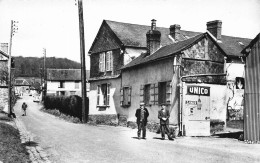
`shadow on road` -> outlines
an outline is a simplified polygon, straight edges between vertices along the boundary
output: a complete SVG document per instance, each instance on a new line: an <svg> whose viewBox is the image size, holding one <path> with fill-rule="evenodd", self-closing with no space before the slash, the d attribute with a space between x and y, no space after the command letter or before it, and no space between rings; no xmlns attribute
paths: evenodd
<svg viewBox="0 0 260 163"><path fill-rule="evenodd" d="M215 134L212 136L217 136L219 138L231 138L241 140L243 137L243 131L239 131L237 132L225 133L221 133Z"/></svg>
<svg viewBox="0 0 260 163"><path fill-rule="evenodd" d="M38 143L33 141L28 141L22 144L26 146L34 147L38 146Z"/></svg>
<svg viewBox="0 0 260 163"><path fill-rule="evenodd" d="M153 137L153 139L157 139L162 140L162 138L160 137Z"/></svg>

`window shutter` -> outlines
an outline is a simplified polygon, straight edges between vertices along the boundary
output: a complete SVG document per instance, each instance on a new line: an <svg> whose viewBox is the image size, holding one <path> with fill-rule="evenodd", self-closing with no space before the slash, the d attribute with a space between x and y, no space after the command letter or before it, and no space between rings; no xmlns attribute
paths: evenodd
<svg viewBox="0 0 260 163"><path fill-rule="evenodd" d="M154 103L157 104L158 104L158 83L155 83L154 86Z"/></svg>
<svg viewBox="0 0 260 163"><path fill-rule="evenodd" d="M143 102L144 102L144 85L141 85L140 88L140 103Z"/></svg>
<svg viewBox="0 0 260 163"><path fill-rule="evenodd" d="M154 104L155 99L153 98L155 97L154 94L155 94L154 91L154 85L156 84L151 84L150 87L150 99L149 103L150 105Z"/></svg>
<svg viewBox="0 0 260 163"><path fill-rule="evenodd" d="M113 71L113 53L114 52L110 51L110 71Z"/></svg>
<svg viewBox="0 0 260 163"><path fill-rule="evenodd" d="M107 86L107 98L106 105L109 106L110 104L110 83L108 83Z"/></svg>
<svg viewBox="0 0 260 163"><path fill-rule="evenodd" d="M172 88L171 90L172 87L171 82L167 82L166 85L166 103L169 104L171 103L171 98Z"/></svg>
<svg viewBox="0 0 260 163"><path fill-rule="evenodd" d="M122 91L124 91L122 87L120 90L120 106L123 106L124 97L122 96L124 96L124 92Z"/></svg>
<svg viewBox="0 0 260 163"><path fill-rule="evenodd" d="M127 103L130 107L131 103L131 94L132 88L130 86L128 89L128 103Z"/></svg>
<svg viewBox="0 0 260 163"><path fill-rule="evenodd" d="M106 59L105 61L106 56L104 51L102 54L103 55L102 59L103 57L102 62L103 62L102 65L102 72L105 72L105 66L106 62L105 64Z"/></svg>
<svg viewBox="0 0 260 163"><path fill-rule="evenodd" d="M110 51L109 51L107 52L106 53L106 71L110 71Z"/></svg>
<svg viewBox="0 0 260 163"><path fill-rule="evenodd" d="M97 87L97 106L101 105L100 104L100 95L101 89L100 91L101 87L99 84Z"/></svg>

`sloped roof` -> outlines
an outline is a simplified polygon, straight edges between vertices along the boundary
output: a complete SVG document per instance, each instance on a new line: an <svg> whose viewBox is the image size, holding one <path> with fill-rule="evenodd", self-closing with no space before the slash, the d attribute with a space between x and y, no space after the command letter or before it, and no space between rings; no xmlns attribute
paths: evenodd
<svg viewBox="0 0 260 163"><path fill-rule="evenodd" d="M142 47L146 47L146 34L149 29L150 31L150 26L141 25L126 23L112 21L108 20L104 20L109 26L116 35L123 43L126 46ZM222 35L221 38L221 42L217 42L224 52L229 56L242 56L241 51L246 46L250 43L251 39L228 36ZM170 32L169 28L160 27L156 27L157 30L161 32L161 45L163 46L168 45L173 43L173 41L169 37ZM178 38L177 37L177 41L181 41L195 36L199 34L201 34L201 32L188 31L180 30L180 34Z"/></svg>
<svg viewBox="0 0 260 163"><path fill-rule="evenodd" d="M52 81L77 81L81 80L81 69L47 69L47 80ZM86 73L86 78L88 81L89 77L89 70L87 70Z"/></svg>
<svg viewBox="0 0 260 163"><path fill-rule="evenodd" d="M252 48L252 47L257 41L258 39L259 41L260 34L260 32L249 44L249 45L244 48L244 49L240 52L244 54L248 54L248 52L246 51L248 48Z"/></svg>
<svg viewBox="0 0 260 163"><path fill-rule="evenodd" d="M222 49L223 49L226 54L230 56L230 55L233 56L242 56L241 51L250 43L251 39L235 37L227 36L222 35L221 38L221 42L218 42L218 43Z"/></svg>
<svg viewBox="0 0 260 163"><path fill-rule="evenodd" d="M0 54L8 58L9 58L9 55L8 55L4 52L0 50Z"/></svg>
<svg viewBox="0 0 260 163"><path fill-rule="evenodd" d="M206 33L202 33L204 34L200 34L194 37L190 38L186 40L181 41L162 47L153 54L148 56L145 56L148 54L144 53L142 54L138 57L132 61L128 64L121 68L124 69L129 68L134 66L142 64L166 57L177 53L188 48L198 41L202 38L205 37Z"/></svg>
<svg viewBox="0 0 260 163"><path fill-rule="evenodd" d="M30 86L29 82L27 80L23 79L16 79L15 81L15 85L18 86Z"/></svg>
<svg viewBox="0 0 260 163"><path fill-rule="evenodd" d="M146 32L152 28L149 26L141 25L126 23L119 22L107 20L104 20L109 26L116 35L123 43L126 46L142 47L146 47ZM161 45L166 46L164 45L172 44L173 42L169 37L170 32L169 28L160 27L156 27L157 30L161 32ZM178 39L179 40L183 40L189 38L187 37L192 37L196 35L200 34L200 32L196 32L180 30L180 35Z"/></svg>

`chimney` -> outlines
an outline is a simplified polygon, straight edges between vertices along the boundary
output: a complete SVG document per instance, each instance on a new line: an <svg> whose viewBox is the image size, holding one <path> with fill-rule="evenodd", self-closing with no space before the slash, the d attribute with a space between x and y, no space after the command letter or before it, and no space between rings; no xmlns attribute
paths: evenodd
<svg viewBox="0 0 260 163"><path fill-rule="evenodd" d="M157 50L160 48L161 36L161 35L160 31L156 30L156 21L157 20L153 19L151 21L151 29L146 33L147 45L147 50L148 48L147 54L151 55L152 54Z"/></svg>
<svg viewBox="0 0 260 163"><path fill-rule="evenodd" d="M176 41L178 39L180 32L181 26L178 24L173 24L175 25L171 25L170 28L170 34L172 38Z"/></svg>
<svg viewBox="0 0 260 163"><path fill-rule="evenodd" d="M8 55L8 43L1 43L0 47L1 45L0 50L2 51Z"/></svg>
<svg viewBox="0 0 260 163"><path fill-rule="evenodd" d="M217 20L213 21L207 22L207 29L217 40L221 40L221 35L222 25L222 21L220 20Z"/></svg>

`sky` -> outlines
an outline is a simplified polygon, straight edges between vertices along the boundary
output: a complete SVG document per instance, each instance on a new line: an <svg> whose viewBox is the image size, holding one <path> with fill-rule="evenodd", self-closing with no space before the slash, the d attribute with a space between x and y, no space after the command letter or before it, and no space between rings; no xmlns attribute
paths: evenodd
<svg viewBox="0 0 260 163"><path fill-rule="evenodd" d="M103 20L111 20L121 22L136 24L147 25L151 25L151 19L157 19L157 27L164 27L168 28L174 24L179 24L183 30L202 32L206 32L206 22L214 20L222 20L222 34L226 35L253 39L260 31L260 0L83 0L83 4L85 32L86 67L88 70L90 66L88 52L94 40ZM79 22L78 21L78 6L74 4L78 1L76 0L0 0L0 43L9 43L10 37L11 20L19 21L18 26L18 32L13 37L12 56L20 56L29 57L27 56L39 57L43 57L43 48L46 48L46 53L47 57L54 57L67 58L75 61L80 62Z"/></svg>

